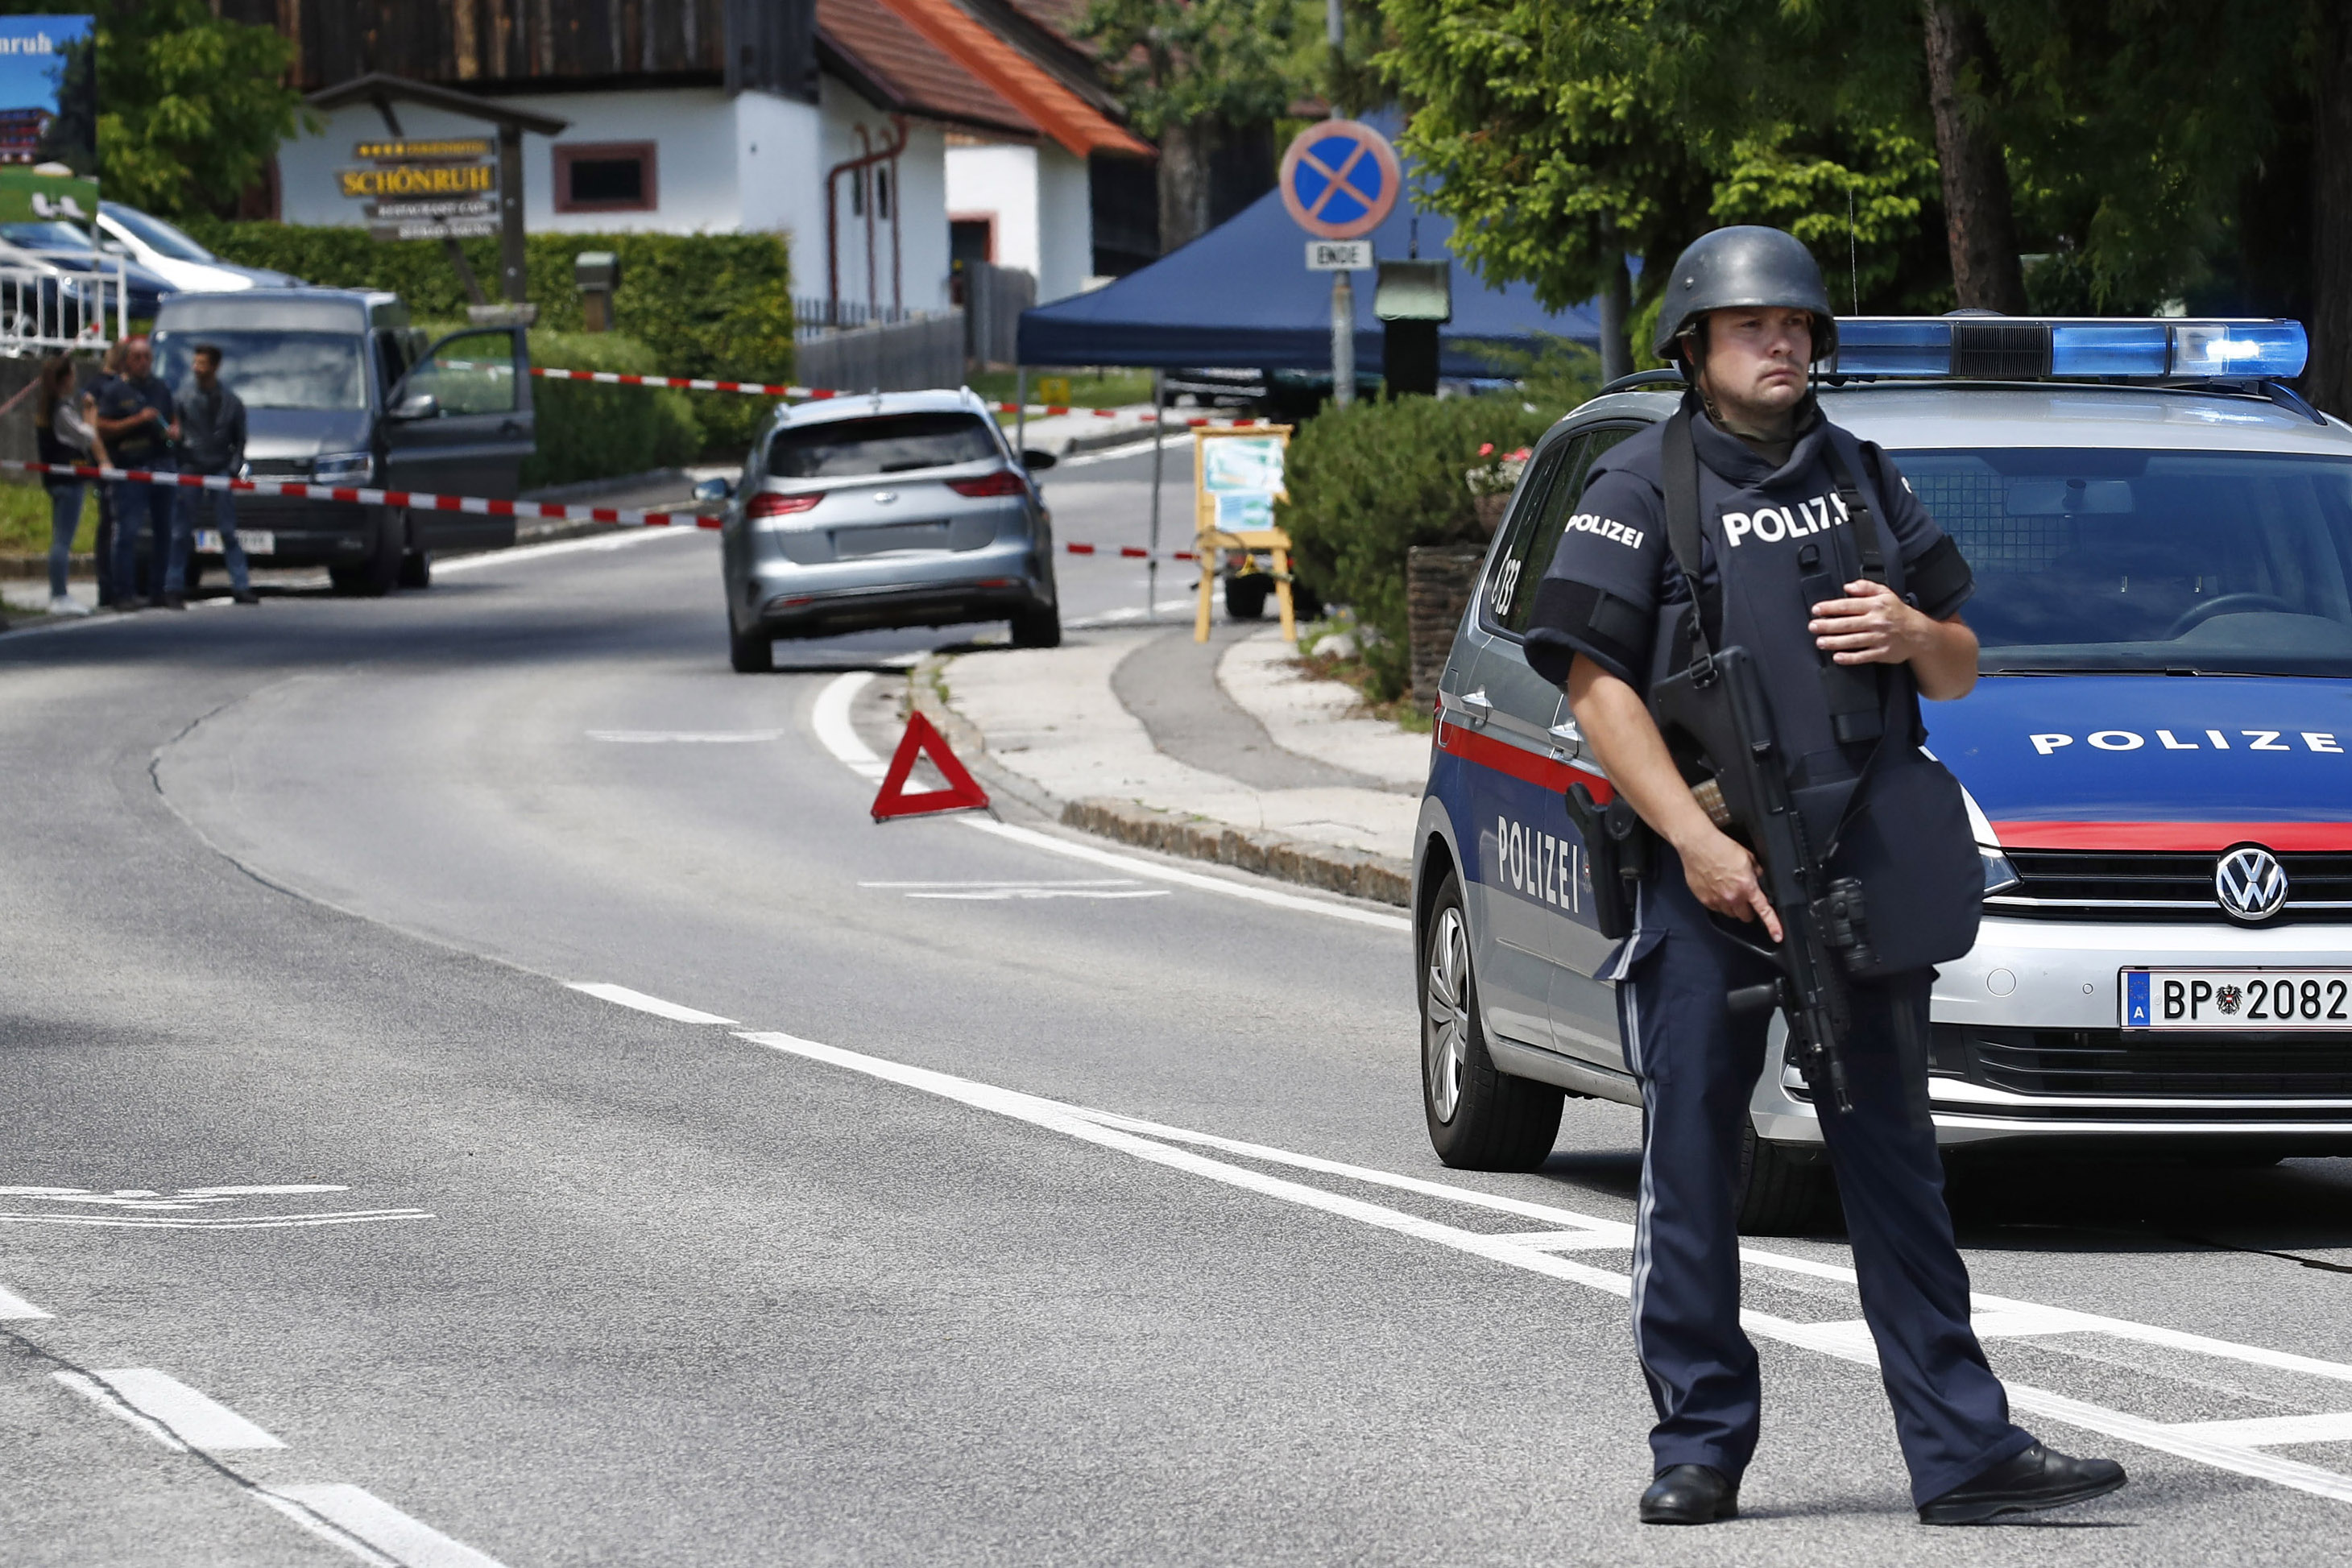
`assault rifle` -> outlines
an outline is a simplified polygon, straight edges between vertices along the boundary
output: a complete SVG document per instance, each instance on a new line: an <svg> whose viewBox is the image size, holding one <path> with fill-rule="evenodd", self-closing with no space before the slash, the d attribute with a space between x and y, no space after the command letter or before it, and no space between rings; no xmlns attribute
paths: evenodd
<svg viewBox="0 0 2352 1568"><path fill-rule="evenodd" d="M1777 980L1731 992L1727 1000L1735 1013L1779 1008L1786 1014L1802 1072L1817 1101L1845 1111L1853 1109L1841 1048L1852 1023L1851 973L1875 967L1862 887L1852 878L1832 878L1794 801L1758 666L1744 647L1725 648L1652 686L1650 708L1686 779L1696 776L1694 793L1717 824L1744 841L1760 862L1762 888L1785 933L1777 948L1742 942L1780 967Z"/></svg>

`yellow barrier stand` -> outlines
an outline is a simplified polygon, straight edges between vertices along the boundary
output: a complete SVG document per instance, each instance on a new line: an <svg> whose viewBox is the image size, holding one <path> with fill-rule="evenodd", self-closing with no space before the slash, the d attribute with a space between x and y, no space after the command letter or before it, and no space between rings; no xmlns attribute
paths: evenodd
<svg viewBox="0 0 2352 1568"><path fill-rule="evenodd" d="M1291 541L1285 531L1272 525L1274 501L1287 498L1282 477L1290 426L1260 425L1247 429L1195 429L1196 550L1201 570L1195 632L1196 643L1208 641L1214 590L1228 554L1240 555L1246 570L1260 554L1267 556L1285 641L1296 642L1296 618L1290 571Z"/></svg>

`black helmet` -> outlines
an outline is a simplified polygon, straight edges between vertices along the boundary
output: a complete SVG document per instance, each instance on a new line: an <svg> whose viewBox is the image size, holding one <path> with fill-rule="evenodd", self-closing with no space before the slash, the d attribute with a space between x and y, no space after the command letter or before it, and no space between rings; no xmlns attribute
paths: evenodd
<svg viewBox="0 0 2352 1568"><path fill-rule="evenodd" d="M1834 354L1838 332L1820 267L1806 246L1788 232L1766 226L1740 225L1717 229L1691 243L1675 261L1663 296L1654 351L1661 359L1678 359L1672 347L1706 312L1727 308L1779 307L1808 310L1815 317L1811 355L1817 362Z"/></svg>

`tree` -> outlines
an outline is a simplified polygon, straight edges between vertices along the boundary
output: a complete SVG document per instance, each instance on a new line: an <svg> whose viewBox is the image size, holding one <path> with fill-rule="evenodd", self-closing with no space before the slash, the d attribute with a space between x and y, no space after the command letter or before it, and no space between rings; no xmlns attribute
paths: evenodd
<svg viewBox="0 0 2352 1568"><path fill-rule="evenodd" d="M1945 211L1948 251L1954 288L1959 306L2021 315L2028 308L2005 151L1990 119L1989 103L1997 90L1997 66L1979 16L1962 0L1922 0L1924 50Z"/></svg>
<svg viewBox="0 0 2352 1568"><path fill-rule="evenodd" d="M1097 46L1138 130L1160 145L1160 239L1163 251L1182 245L1212 225L1210 166L1223 139L1254 131L1259 136L1287 110L1300 89L1297 0L1095 0L1076 32Z"/></svg>
<svg viewBox="0 0 2352 1568"><path fill-rule="evenodd" d="M98 135L101 179L108 197L164 215L229 212L242 191L259 178L280 144L303 120L299 94L288 83L295 47L275 30L219 19L203 0L112 0L97 7Z"/></svg>

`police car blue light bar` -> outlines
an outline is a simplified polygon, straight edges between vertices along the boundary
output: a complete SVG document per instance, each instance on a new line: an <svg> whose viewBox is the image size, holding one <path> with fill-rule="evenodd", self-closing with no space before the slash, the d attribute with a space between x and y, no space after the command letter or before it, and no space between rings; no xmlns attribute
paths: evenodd
<svg viewBox="0 0 2352 1568"><path fill-rule="evenodd" d="M2022 319L1986 315L1921 318L1851 318L1839 320L1839 350L1829 369L1834 374L1878 377L2019 381L2061 378L2281 380L2301 375L2307 361L2307 336L2302 323L2286 319L2246 320Z"/></svg>

